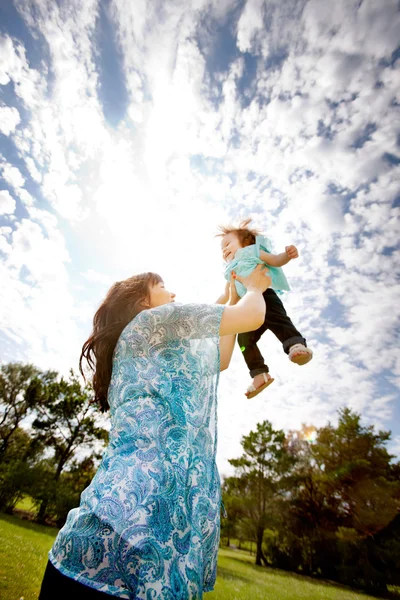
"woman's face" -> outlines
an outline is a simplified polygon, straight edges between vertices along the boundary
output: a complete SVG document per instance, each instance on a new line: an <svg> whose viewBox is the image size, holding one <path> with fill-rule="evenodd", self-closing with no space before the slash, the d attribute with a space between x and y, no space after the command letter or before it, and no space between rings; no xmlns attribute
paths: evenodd
<svg viewBox="0 0 400 600"><path fill-rule="evenodd" d="M169 303L174 302L175 294L170 292L166 289L163 281L162 281L150 286L150 308L154 308Z"/></svg>

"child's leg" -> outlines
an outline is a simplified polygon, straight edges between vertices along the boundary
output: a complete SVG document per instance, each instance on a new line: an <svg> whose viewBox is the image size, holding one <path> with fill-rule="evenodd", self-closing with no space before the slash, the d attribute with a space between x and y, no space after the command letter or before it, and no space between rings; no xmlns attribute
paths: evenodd
<svg viewBox="0 0 400 600"><path fill-rule="evenodd" d="M252 398L257 395L272 383L274 380L269 374L269 370L259 349L257 343L262 335L266 330L266 322L259 328L255 331L243 333L238 335L238 343L250 372L253 382L248 388L246 394L247 398Z"/></svg>
<svg viewBox="0 0 400 600"><path fill-rule="evenodd" d="M261 326L258 330L241 334L238 335L238 342L253 380L252 384L248 388L245 394L249 399L257 395L272 383L274 380L269 374L269 370L257 345L257 342L265 330L265 326Z"/></svg>
<svg viewBox="0 0 400 600"><path fill-rule="evenodd" d="M251 376L253 378L257 375L270 372L268 366L265 364L264 359L257 345L257 343L265 329L264 325L255 331L238 334L238 343Z"/></svg>
<svg viewBox="0 0 400 600"><path fill-rule="evenodd" d="M278 295L271 289L267 289L263 295L267 306L265 324L266 328L270 329L279 340L282 343L284 351L288 354L291 347L297 344L301 344L307 348L306 340L296 328L288 316L284 307Z"/></svg>

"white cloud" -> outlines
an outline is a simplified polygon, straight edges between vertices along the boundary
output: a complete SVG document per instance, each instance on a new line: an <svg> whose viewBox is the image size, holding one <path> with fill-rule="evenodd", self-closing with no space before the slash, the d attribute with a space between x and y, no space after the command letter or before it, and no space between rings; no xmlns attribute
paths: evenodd
<svg viewBox="0 0 400 600"><path fill-rule="evenodd" d="M69 279L65 266L69 259L62 236L49 216L36 209L29 209L42 224L24 219L16 225L15 229L5 228L0 233L0 247L6 251L6 258L0 265L0 275L2 283L0 298L0 327L12 339L21 341L16 347L17 354L13 359L31 361L43 368L58 368L65 372L76 363L80 339L77 326L77 316L73 298L69 289Z"/></svg>
<svg viewBox="0 0 400 600"><path fill-rule="evenodd" d="M331 49L350 54L355 52L373 58L390 57L391 53L395 51L398 45L398 25L399 19L397 2L393 0L386 0L384 9L374 0L365 0L361 3L356 0L336 2L334 6L330 6L320 0L309 0L305 7L303 14L303 23L306 25L310 43L319 46L325 46L328 37Z"/></svg>
<svg viewBox="0 0 400 600"><path fill-rule="evenodd" d="M243 53L252 49L252 42L255 36L263 30L263 12L264 0L248 0L246 3L238 23L237 42L239 48Z"/></svg>
<svg viewBox="0 0 400 600"><path fill-rule="evenodd" d="M0 85L7 85L11 80L14 84L15 93L28 108L36 108L40 103L40 98L43 93L43 80L37 70L29 68L26 56L25 49L21 43L15 42L8 35L0 36Z"/></svg>
<svg viewBox="0 0 400 600"><path fill-rule="evenodd" d="M0 106L0 132L7 136L9 136L15 129L20 122L20 116L18 110L14 107Z"/></svg>
<svg viewBox="0 0 400 600"><path fill-rule="evenodd" d="M289 2L248 0L242 10L237 2L168 2L161 13L152 2L115 0L110 5L111 20L122 57L128 107L114 130L104 120L101 93L101 54L96 44L98 2L59 4L18 0L17 7L35 37L37 48L46 43L47 61L35 69L21 42L4 35L0 40L0 85L12 84L25 116L8 133L20 157L17 164L7 157L1 160L2 176L15 197L22 200L25 218L0 231L0 246L5 258L1 268L3 327L9 336L25 343L18 351L42 364L73 365L103 291L114 281L144 270L158 271L181 301L214 301L224 285L218 243L213 237L218 224L251 216L273 241L277 252L290 242L299 246L300 258L285 267L293 291L284 298L286 308L315 351L314 361L302 369L290 364L272 334L264 336L261 343L276 382L252 404L243 397L250 378L237 351L230 371L221 377L220 410L220 465L227 469L226 458L240 454L240 437L266 416L278 427L295 427L306 421L322 426L344 402L361 412L369 422L389 424L395 400L389 392L380 392L380 383L400 385L400 363L397 351L396 315L399 229L398 210L391 205L398 196L400 167L388 164L384 153L398 155L400 64L389 65L399 23L395 1L387 0L384 9L371 0ZM237 55L230 46L231 60L225 71L213 71L220 25L236 37ZM226 20L241 10L237 23Z"/></svg>
<svg viewBox="0 0 400 600"><path fill-rule="evenodd" d="M108 275L94 271L93 269L88 269L86 272L82 273L83 277L90 282L96 283L110 287L114 282L112 278Z"/></svg>
<svg viewBox="0 0 400 600"><path fill-rule="evenodd" d="M59 268L61 264L69 260L61 235L55 230L48 232L48 237L44 235L42 228L37 224L27 219L23 219L13 232L12 236L13 252L10 258L10 265L18 269L25 266L34 280L40 283L44 281L54 284L65 282L66 274L64 270Z"/></svg>
<svg viewBox="0 0 400 600"><path fill-rule="evenodd" d="M16 202L15 201L7 190L0 190L0 214L7 214L5 215L13 214L15 210L16 206Z"/></svg>
<svg viewBox="0 0 400 600"><path fill-rule="evenodd" d="M15 167L8 163L2 162L0 164L0 168L2 172L2 176L5 181L12 187L17 190L24 186L25 182L24 178L17 167Z"/></svg>
<svg viewBox="0 0 400 600"><path fill-rule="evenodd" d="M0 172L3 179L9 186L13 188L14 192L25 205L30 206L33 204L33 199L31 195L24 187L25 183L25 179L22 175L19 169L1 158L0 154Z"/></svg>

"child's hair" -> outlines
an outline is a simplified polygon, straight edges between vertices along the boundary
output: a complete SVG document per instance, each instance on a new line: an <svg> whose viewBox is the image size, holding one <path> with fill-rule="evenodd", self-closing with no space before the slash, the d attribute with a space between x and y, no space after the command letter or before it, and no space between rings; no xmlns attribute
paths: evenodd
<svg viewBox="0 0 400 600"><path fill-rule="evenodd" d="M150 287L163 280L156 273L146 272L116 283L111 287L102 303L93 318L93 330L90 336L83 346L79 362L79 368L85 379L82 363L84 358L93 373L93 384L95 399L99 404L102 411L107 411L109 407L107 396L112 373L113 353L119 337L123 330L134 317L146 307L143 303L150 300Z"/></svg>
<svg viewBox="0 0 400 600"><path fill-rule="evenodd" d="M228 234L233 233L236 235L242 247L244 247L255 244L256 240L256 236L260 235L260 231L254 228L249 229L248 225L251 223L252 219L249 218L240 222L238 226L229 225L225 226L220 225L217 229L221 232L216 235L216 237L222 237Z"/></svg>

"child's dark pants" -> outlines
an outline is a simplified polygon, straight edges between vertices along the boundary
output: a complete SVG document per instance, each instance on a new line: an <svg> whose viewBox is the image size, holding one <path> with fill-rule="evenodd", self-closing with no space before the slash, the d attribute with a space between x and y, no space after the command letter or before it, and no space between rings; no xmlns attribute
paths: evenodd
<svg viewBox="0 0 400 600"><path fill-rule="evenodd" d="M257 343L264 332L269 329L279 340L282 343L284 351L288 354L291 346L300 343L306 346L306 340L294 326L277 294L271 289L267 289L263 294L266 305L266 316L263 325L255 331L243 333L238 335L238 343L242 351L245 360L250 372L251 378L259 374L269 372L268 366L265 364L263 356L258 348Z"/></svg>

